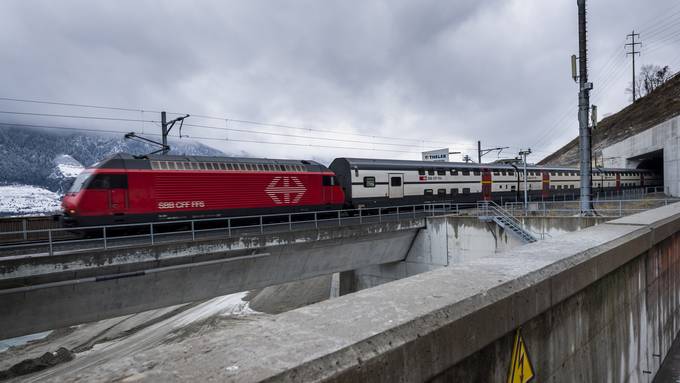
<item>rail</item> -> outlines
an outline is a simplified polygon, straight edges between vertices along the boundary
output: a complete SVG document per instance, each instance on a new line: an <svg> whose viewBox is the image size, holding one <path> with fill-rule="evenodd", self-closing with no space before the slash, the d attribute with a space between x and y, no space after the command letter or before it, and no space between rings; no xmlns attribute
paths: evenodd
<svg viewBox="0 0 680 383"><path fill-rule="evenodd" d="M57 228L0 232L0 254L11 255L23 254L22 250L31 250L30 254L45 253L52 255L57 251L106 249L141 244L153 245L176 240L189 241L210 238L227 238L244 235L287 232L304 229L318 229L324 227L339 227L347 225L386 222L409 218L419 218L447 214L460 214L475 215L476 203L455 203L443 202L437 203L356 209L347 209L323 211L203 219L80 227L76 228Z"/></svg>

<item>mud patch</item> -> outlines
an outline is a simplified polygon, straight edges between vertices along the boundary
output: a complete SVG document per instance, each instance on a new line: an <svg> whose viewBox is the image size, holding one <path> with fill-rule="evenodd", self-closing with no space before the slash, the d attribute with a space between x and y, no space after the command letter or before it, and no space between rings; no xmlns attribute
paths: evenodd
<svg viewBox="0 0 680 383"><path fill-rule="evenodd" d="M37 358L23 360L6 370L0 371L0 380L4 380L15 377L24 375L43 370L74 359L74 354L66 348L61 347L55 352L48 352Z"/></svg>

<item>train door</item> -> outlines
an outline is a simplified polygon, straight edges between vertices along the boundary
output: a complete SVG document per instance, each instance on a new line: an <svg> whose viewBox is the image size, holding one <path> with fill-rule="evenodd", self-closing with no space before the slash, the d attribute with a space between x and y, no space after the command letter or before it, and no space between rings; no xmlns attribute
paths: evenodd
<svg viewBox="0 0 680 383"><path fill-rule="evenodd" d="M114 214L119 214L124 212L126 207L127 203L126 189L117 188L109 190L109 197L111 212Z"/></svg>
<svg viewBox="0 0 680 383"><path fill-rule="evenodd" d="M482 174L481 187L482 185L482 194L483 200L491 200L492 186L492 177L491 173L489 169L483 169Z"/></svg>
<svg viewBox="0 0 680 383"><path fill-rule="evenodd" d="M333 191L334 187L336 184L336 180L335 176L324 175L322 178L322 199L323 199L322 203L327 204L332 204L334 200Z"/></svg>
<svg viewBox="0 0 680 383"><path fill-rule="evenodd" d="M617 172L616 175L616 190L617 192L620 191L621 187L621 174Z"/></svg>
<svg viewBox="0 0 680 383"><path fill-rule="evenodd" d="M388 176L389 181L388 184L388 192L389 198L403 198L404 194L403 174L390 173Z"/></svg>
<svg viewBox="0 0 680 383"><path fill-rule="evenodd" d="M545 171L543 172L542 173L542 196L543 198L547 198L549 197L550 187L550 181L549 172Z"/></svg>

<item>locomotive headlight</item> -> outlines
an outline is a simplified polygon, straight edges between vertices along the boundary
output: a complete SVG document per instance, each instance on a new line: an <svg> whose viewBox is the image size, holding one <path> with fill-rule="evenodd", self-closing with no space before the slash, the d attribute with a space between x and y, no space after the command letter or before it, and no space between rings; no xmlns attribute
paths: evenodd
<svg viewBox="0 0 680 383"><path fill-rule="evenodd" d="M69 209L68 212L70 214L75 214L76 212L76 210L74 209Z"/></svg>

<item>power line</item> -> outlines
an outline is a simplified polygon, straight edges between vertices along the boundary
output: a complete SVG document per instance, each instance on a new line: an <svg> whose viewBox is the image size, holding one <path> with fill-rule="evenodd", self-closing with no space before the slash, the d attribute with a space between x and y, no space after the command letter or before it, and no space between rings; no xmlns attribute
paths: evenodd
<svg viewBox="0 0 680 383"><path fill-rule="evenodd" d="M394 140L411 142L416 141L424 143L433 143L443 145L453 144L453 142L429 140L425 140L414 138L395 137L336 131L295 126L283 124L254 121L250 120L211 116L198 114L190 114L194 117L228 122L239 123L266 127L290 129L311 132L327 133L338 135L345 135L378 139ZM5 97L0 97L0 100L25 103L31 103L64 106L100 109L146 113L161 113L160 111L108 106L59 102L40 100ZM146 122L159 122L149 120L119 119L119 121ZM34 114L39 116L70 117L63 115ZM75 116L71 118L107 119L102 118ZM171 112L167 114L183 115L186 113ZM8 113L21 114L20 112L6 112Z"/></svg>
<svg viewBox="0 0 680 383"><path fill-rule="evenodd" d="M250 140L211 137L193 136L182 137L192 140L206 140L226 142L234 142L251 143L277 145L282 145L300 147L309 147L333 149L340 149L387 152L415 154L419 154L420 152L371 148L336 146L313 144L306 144L268 141ZM125 134L126 132L114 130L97 129L64 127L60 126L31 124L9 123L0 122L0 125L50 129L73 131L78 131L99 132L119 134ZM162 137L162 134L150 133L145 133L148 135Z"/></svg>
<svg viewBox="0 0 680 383"><path fill-rule="evenodd" d="M112 121L137 122L158 122L153 120L132 119L122 118L109 117L91 116L69 115L55 114L43 113L27 112L5 111L0 110L0 114L5 114L20 115L29 116L52 117L61 118L84 119Z"/></svg>

